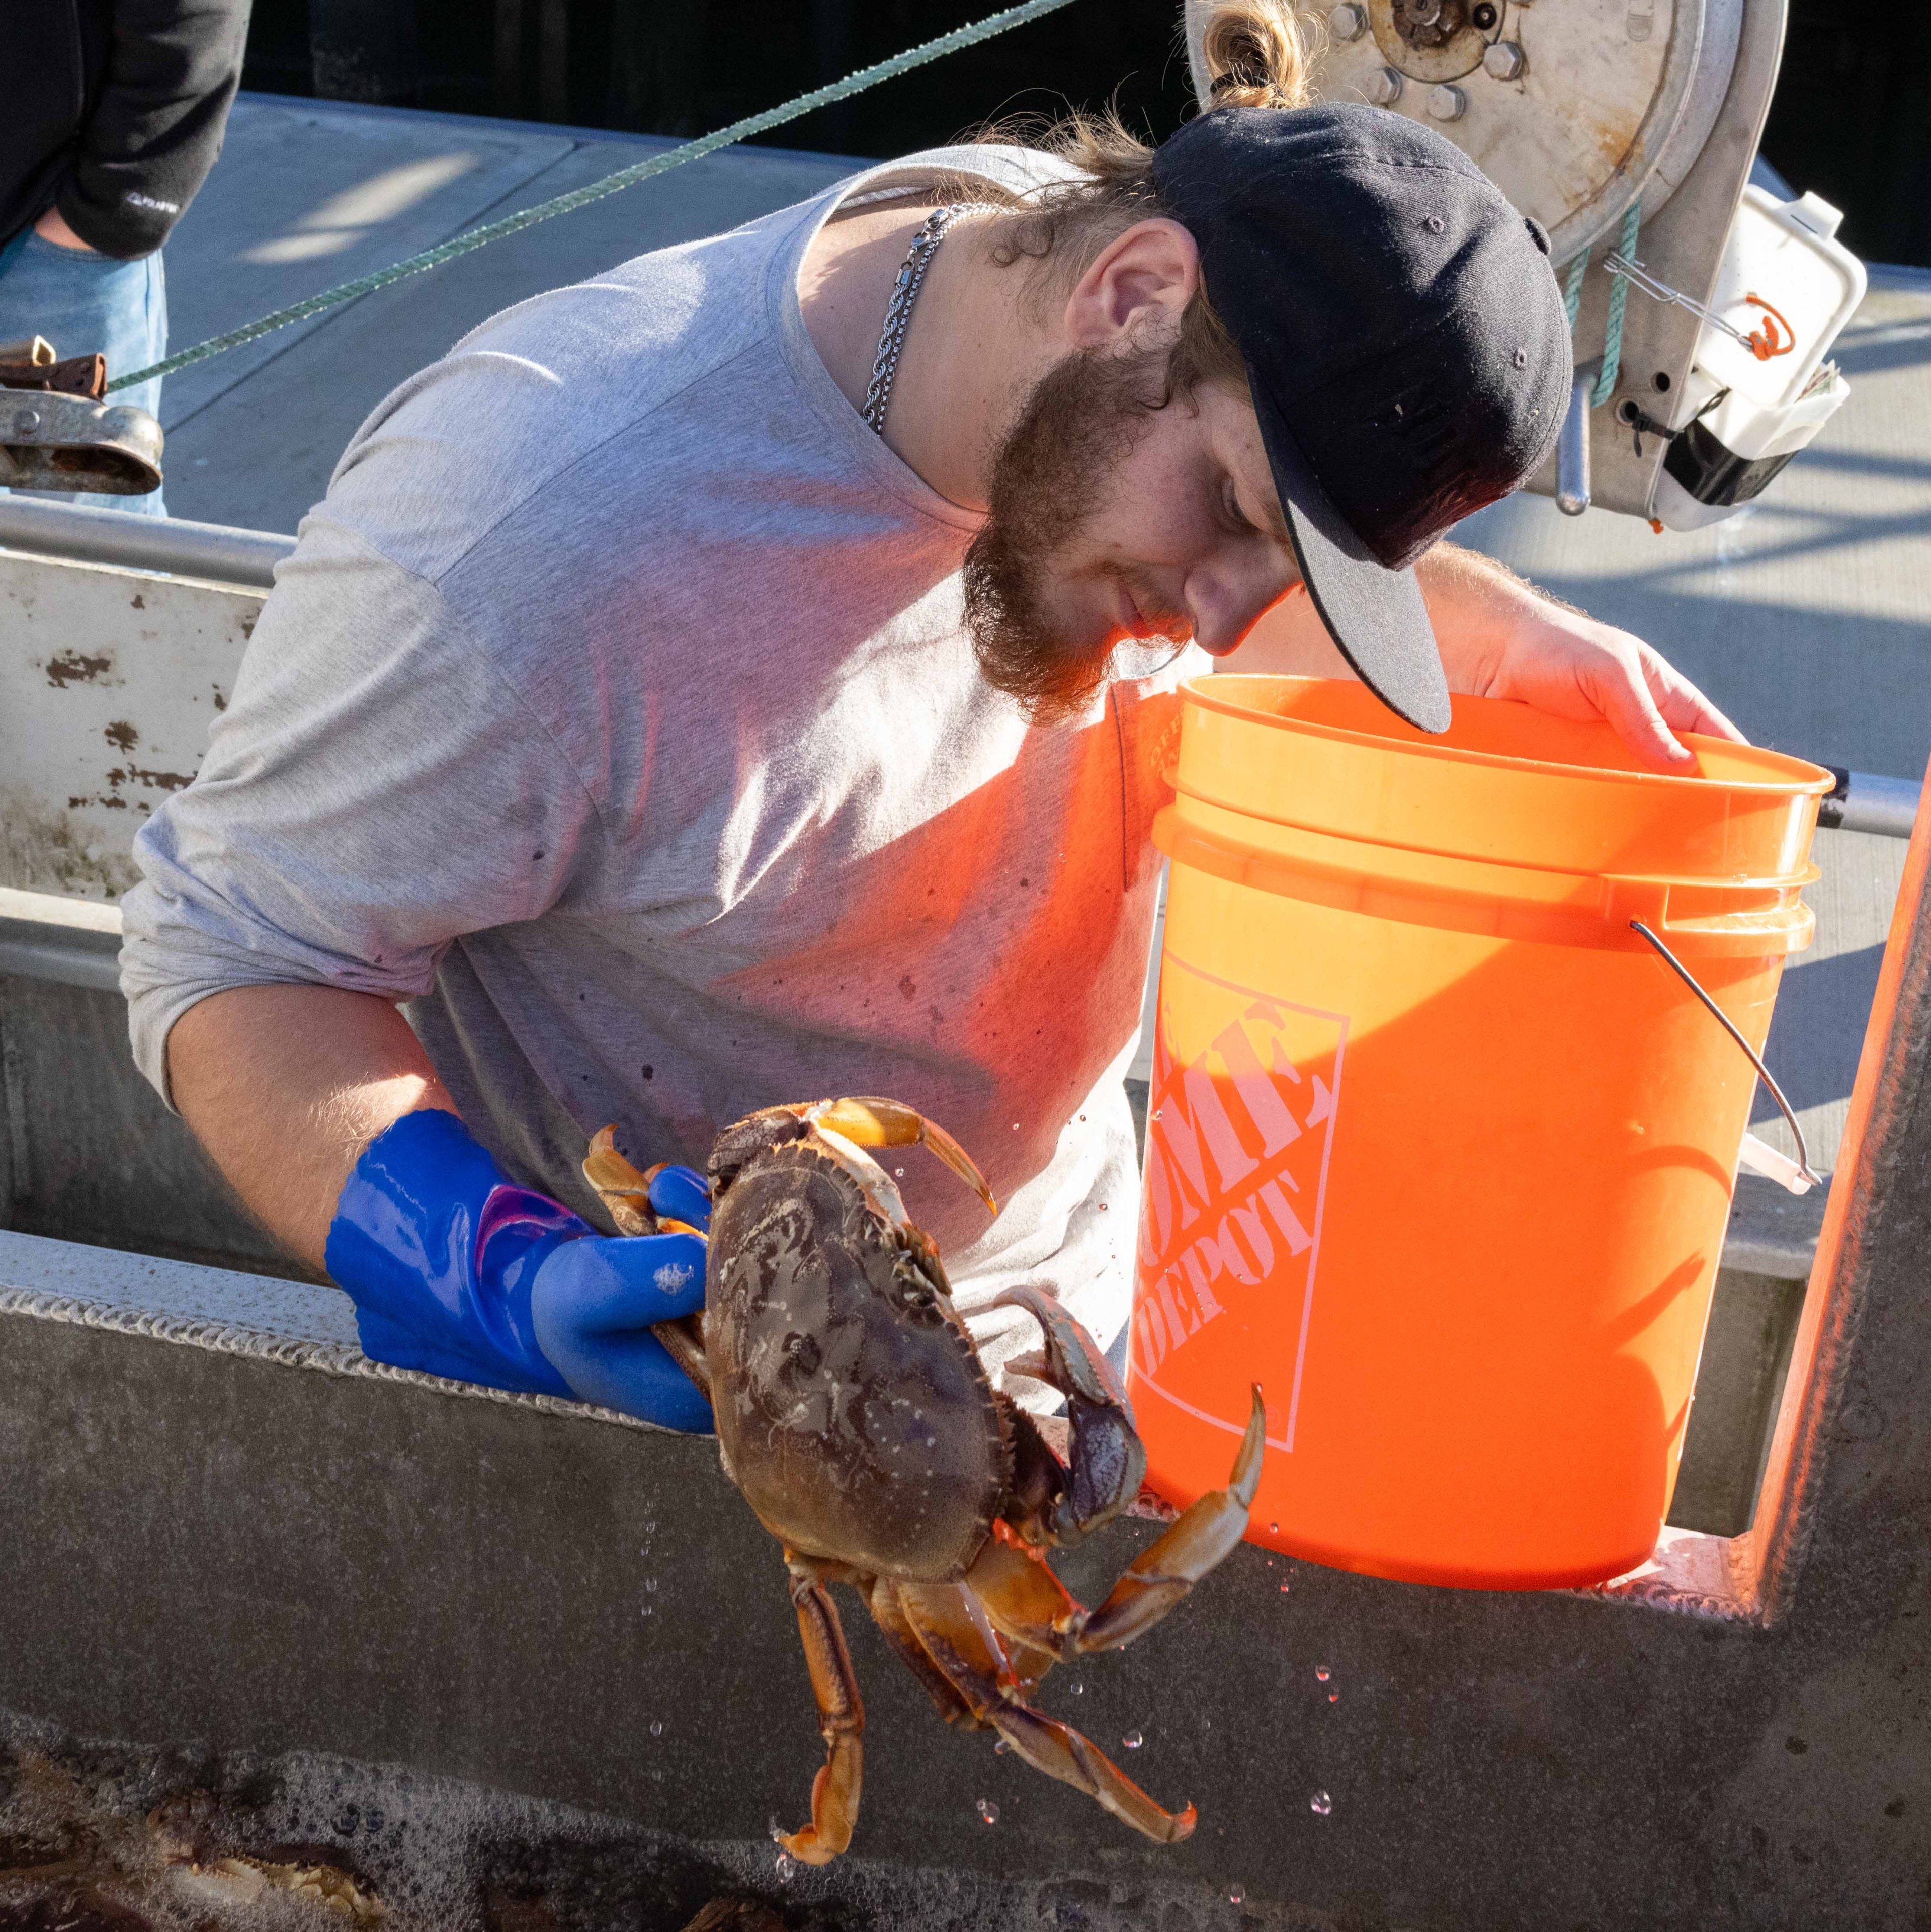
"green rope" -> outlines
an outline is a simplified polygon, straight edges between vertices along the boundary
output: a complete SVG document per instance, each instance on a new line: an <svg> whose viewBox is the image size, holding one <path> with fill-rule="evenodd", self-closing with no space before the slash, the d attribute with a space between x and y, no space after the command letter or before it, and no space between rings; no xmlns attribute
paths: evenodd
<svg viewBox="0 0 1931 1932"><path fill-rule="evenodd" d="M1609 294L1601 374L1591 398L1591 407L1599 407L1608 400L1615 386L1619 372L1628 284L1624 275L1612 275ZM1618 250L1625 261L1634 261L1640 223L1640 200L1633 202L1626 213Z"/></svg>
<svg viewBox="0 0 1931 1932"><path fill-rule="evenodd" d="M1072 4L1070 0L1024 0L1022 3L952 31L799 97L531 208L478 228L406 260L333 288L177 352L157 364L115 379L106 386L109 392L122 390L169 374L410 276L437 267L451 259L760 134Z"/></svg>
<svg viewBox="0 0 1931 1932"><path fill-rule="evenodd" d="M1590 398L1590 406L1597 408L1607 400L1615 388L1619 373L1628 284L1626 277L1612 274L1609 289L1603 350L1600 371ZM1564 287L1564 302L1572 336L1576 326L1583 285L1590 260L1590 251L1585 249L1570 265ZM1627 210L1617 250L1625 260L1634 260L1640 223L1640 200L1633 202Z"/></svg>
<svg viewBox="0 0 1931 1932"><path fill-rule="evenodd" d="M1589 262L1589 251L1585 249L1571 264L1565 288L1564 298L1570 328L1573 334L1576 324L1583 281Z"/></svg>

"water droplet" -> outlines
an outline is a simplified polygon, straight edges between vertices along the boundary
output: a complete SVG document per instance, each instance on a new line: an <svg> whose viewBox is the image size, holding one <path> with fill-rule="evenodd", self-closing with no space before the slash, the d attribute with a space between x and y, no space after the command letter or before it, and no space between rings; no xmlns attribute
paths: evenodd
<svg viewBox="0 0 1931 1932"><path fill-rule="evenodd" d="M655 1593L658 1588L658 1580L654 1576L650 1576L645 1579L644 1587L647 1593Z"/></svg>
<svg viewBox="0 0 1931 1932"><path fill-rule="evenodd" d="M1315 1673L1318 1682L1324 1683L1330 1680L1331 1675L1330 1666L1324 1664L1315 1666Z"/></svg>
<svg viewBox="0 0 1931 1932"><path fill-rule="evenodd" d="M1289 1591L1289 1584L1285 1581L1279 1586L1279 1593L1283 1594L1288 1594Z"/></svg>
<svg viewBox="0 0 1931 1932"><path fill-rule="evenodd" d="M895 1168L894 1172L895 1178L903 1178L906 1172L904 1167L901 1166Z"/></svg>
<svg viewBox="0 0 1931 1932"><path fill-rule="evenodd" d="M996 1740L994 1748L995 1754L1003 1755L1007 1754L1010 1748L1009 1742L1003 1736Z"/></svg>
<svg viewBox="0 0 1931 1932"><path fill-rule="evenodd" d="M1108 1204L1103 1202L1099 1204L1099 1211L1108 1211Z"/></svg>
<svg viewBox="0 0 1931 1932"><path fill-rule="evenodd" d="M997 1823L999 1816L999 1808L994 1802L988 1798L981 1798L977 1801L976 1808L982 1822L988 1826Z"/></svg>
<svg viewBox="0 0 1931 1932"><path fill-rule="evenodd" d="M1015 1121L1012 1124L1012 1130L1016 1132L1020 1130L1020 1124Z"/></svg>
<svg viewBox="0 0 1931 1932"><path fill-rule="evenodd" d="M795 1862L788 1854L781 1851L777 1855L775 1868L777 1877L781 1882L787 1882L793 1876L796 1868Z"/></svg>
<svg viewBox="0 0 1931 1932"><path fill-rule="evenodd" d="M1330 1814L1333 1807L1333 1802L1330 1794L1326 1790L1318 1790L1312 1795L1309 1802L1311 1810L1318 1815L1324 1816Z"/></svg>
<svg viewBox="0 0 1931 1932"><path fill-rule="evenodd" d="M1069 1685L1071 1694L1076 1696L1082 1695L1084 1690L1083 1681L1075 1680Z"/></svg>
<svg viewBox="0 0 1931 1932"><path fill-rule="evenodd" d="M1270 1533L1278 1534L1279 1531L1279 1524L1276 1522L1269 1523Z"/></svg>
<svg viewBox="0 0 1931 1932"><path fill-rule="evenodd" d="M653 1520L645 1522L644 1528L646 1534L653 1533L657 1527L656 1521Z"/></svg>
<svg viewBox="0 0 1931 1932"><path fill-rule="evenodd" d="M1136 1729L1125 1733L1122 1741L1124 1748L1130 1750L1140 1749L1144 1743L1144 1734L1140 1730Z"/></svg>
<svg viewBox="0 0 1931 1932"><path fill-rule="evenodd" d="M1327 1701L1332 1705L1338 1702L1339 1691L1330 1691Z"/></svg>
<svg viewBox="0 0 1931 1932"><path fill-rule="evenodd" d="M1156 1121L1163 1118L1163 1109L1156 1108L1153 1112L1152 1118Z"/></svg>
<svg viewBox="0 0 1931 1932"><path fill-rule="evenodd" d="M663 1734L664 1726L661 1720L653 1720L649 1725L650 1735L653 1737L659 1737Z"/></svg>
<svg viewBox="0 0 1931 1932"><path fill-rule="evenodd" d="M1246 1896L1244 1886L1237 1881L1229 1885L1228 1896L1230 1902L1237 1906L1244 1904Z"/></svg>

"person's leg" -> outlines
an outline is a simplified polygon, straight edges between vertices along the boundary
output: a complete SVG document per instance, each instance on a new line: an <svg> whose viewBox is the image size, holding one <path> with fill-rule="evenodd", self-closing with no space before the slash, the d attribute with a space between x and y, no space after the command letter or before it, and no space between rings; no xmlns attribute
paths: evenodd
<svg viewBox="0 0 1931 1932"><path fill-rule="evenodd" d="M62 358L98 352L106 358L109 380L151 364L166 356L167 330L164 268L160 252L128 262L56 244L28 230L0 251L0 342L40 334L49 340ZM20 494L52 500L165 516L162 490L144 495L34 491ZM109 400L158 413L161 382L157 378L131 390L116 391Z"/></svg>

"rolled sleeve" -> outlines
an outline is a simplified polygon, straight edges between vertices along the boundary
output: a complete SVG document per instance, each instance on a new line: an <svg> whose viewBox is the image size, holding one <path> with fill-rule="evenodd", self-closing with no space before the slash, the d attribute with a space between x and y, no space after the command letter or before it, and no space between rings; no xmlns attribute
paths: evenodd
<svg viewBox="0 0 1931 1932"><path fill-rule="evenodd" d="M592 802L568 760L519 699L511 678L448 610L438 590L319 514L307 520L296 554L281 567L196 779L156 813L134 844L142 879L124 900L121 976L136 1064L166 1100L166 1040L174 1023L199 1000L235 986L274 983L327 985L403 1001L428 992L442 952L461 935L535 918L564 895L586 841L599 836Z"/></svg>

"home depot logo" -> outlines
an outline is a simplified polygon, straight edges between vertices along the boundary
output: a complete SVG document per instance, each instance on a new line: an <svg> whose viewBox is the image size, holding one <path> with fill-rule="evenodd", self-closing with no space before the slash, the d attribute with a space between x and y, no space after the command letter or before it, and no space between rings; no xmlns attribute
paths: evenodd
<svg viewBox="0 0 1931 1932"><path fill-rule="evenodd" d="M1347 1017L1277 1000L1190 967L1169 953L1162 962L1162 1022L1156 1044L1139 1239L1132 1352L1137 1378L1189 1413L1237 1435L1246 1424L1249 1380L1267 1382L1268 1442L1291 1450L1321 1237L1323 1200L1340 1084ZM1219 1021L1207 1051L1183 1064L1174 1058L1165 1018L1169 994L1183 992L1191 1026ZM1230 1362L1229 1351L1209 1349L1198 1373L1177 1359L1235 1306L1253 1347ZM1291 1354L1291 1375L1272 1365Z"/></svg>

